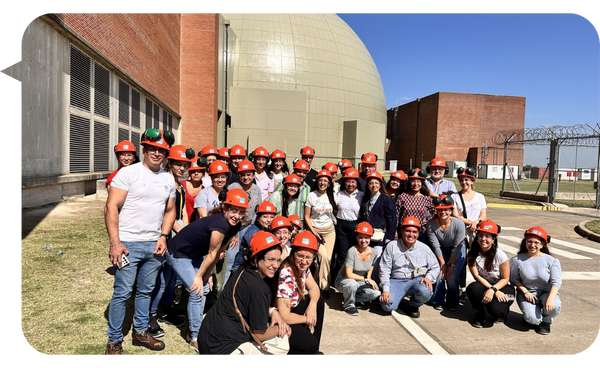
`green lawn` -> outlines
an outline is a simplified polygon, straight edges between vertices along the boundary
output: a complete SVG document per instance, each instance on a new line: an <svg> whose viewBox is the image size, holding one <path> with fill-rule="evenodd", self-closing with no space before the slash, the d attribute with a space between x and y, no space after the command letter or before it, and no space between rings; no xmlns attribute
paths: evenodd
<svg viewBox="0 0 600 368"><path fill-rule="evenodd" d="M597 234L600 234L600 220L593 220L586 223L585 227L591 231Z"/></svg>

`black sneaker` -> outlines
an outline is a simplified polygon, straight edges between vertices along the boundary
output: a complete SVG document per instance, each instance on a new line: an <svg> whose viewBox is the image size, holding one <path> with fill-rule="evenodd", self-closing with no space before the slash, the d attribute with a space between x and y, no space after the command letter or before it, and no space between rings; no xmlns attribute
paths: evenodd
<svg viewBox="0 0 600 368"><path fill-rule="evenodd" d="M356 302L355 305L357 309L368 310L370 307L371 303L369 302Z"/></svg>
<svg viewBox="0 0 600 368"><path fill-rule="evenodd" d="M359 314L357 309L355 308L357 307L349 307L344 309L344 311L348 314L354 316L358 316Z"/></svg>
<svg viewBox="0 0 600 368"><path fill-rule="evenodd" d="M432 306L434 310L443 310L443 307L441 303L432 303Z"/></svg>
<svg viewBox="0 0 600 368"><path fill-rule="evenodd" d="M183 292L183 285L181 284L177 284L174 289L173 300L173 304L177 305L178 304L180 303L182 294Z"/></svg>
<svg viewBox="0 0 600 368"><path fill-rule="evenodd" d="M542 322L537 326L536 331L537 333L542 335L546 335L550 334L551 330L550 329L550 324L543 322Z"/></svg>
<svg viewBox="0 0 600 368"><path fill-rule="evenodd" d="M477 328L481 328L483 327L483 323L480 321L476 319L475 319L471 321L470 322L470 323L473 327Z"/></svg>
<svg viewBox="0 0 600 368"><path fill-rule="evenodd" d="M155 338L159 338L164 336L164 331L160 326L157 320L157 314L156 313L152 314L151 313L147 332Z"/></svg>
<svg viewBox="0 0 600 368"><path fill-rule="evenodd" d="M176 314L172 311L168 311L165 313L161 313L161 317L158 317L158 322L166 324L173 327L180 327L184 325L186 320Z"/></svg>

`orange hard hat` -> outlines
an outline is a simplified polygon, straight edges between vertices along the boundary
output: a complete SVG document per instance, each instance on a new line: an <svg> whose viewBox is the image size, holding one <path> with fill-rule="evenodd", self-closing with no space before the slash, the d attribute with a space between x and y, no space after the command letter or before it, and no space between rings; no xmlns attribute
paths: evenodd
<svg viewBox="0 0 600 368"><path fill-rule="evenodd" d="M286 154L282 151L278 149L275 149L271 154L271 160L279 158L284 159L286 158Z"/></svg>
<svg viewBox="0 0 600 368"><path fill-rule="evenodd" d="M301 185L302 183L301 179L296 175L294 174L290 174L283 180L284 185L289 184L294 184Z"/></svg>
<svg viewBox="0 0 600 368"><path fill-rule="evenodd" d="M331 162L329 162L324 165L323 165L322 169L326 169L327 170L333 175L333 174L338 172L338 168L337 165Z"/></svg>
<svg viewBox="0 0 600 368"><path fill-rule="evenodd" d="M346 179L358 179L359 177L359 173L356 169L351 167L345 171L343 178Z"/></svg>
<svg viewBox="0 0 600 368"><path fill-rule="evenodd" d="M302 148L300 152L302 156L309 156L311 157L315 155L315 152L313 148L309 146L305 146L307 147Z"/></svg>
<svg viewBox="0 0 600 368"><path fill-rule="evenodd" d="M407 174L407 178L408 180L415 179L423 180L423 182L426 178L426 175L418 168L413 168L415 169L410 169Z"/></svg>
<svg viewBox="0 0 600 368"><path fill-rule="evenodd" d="M375 154L369 152L364 154L363 154L361 158L361 163L366 164L376 164L377 162L377 158Z"/></svg>
<svg viewBox="0 0 600 368"><path fill-rule="evenodd" d="M200 162L199 161L199 157L195 155L194 159L192 159L190 167L189 166L188 171L201 170L205 170L206 168L207 167Z"/></svg>
<svg viewBox="0 0 600 368"><path fill-rule="evenodd" d="M390 178L394 177L402 181L404 181L407 179L407 175L401 170L397 170L399 171L395 171L390 177Z"/></svg>
<svg viewBox="0 0 600 368"><path fill-rule="evenodd" d="M224 147L218 150L218 156L222 158L229 158L229 149L226 147Z"/></svg>
<svg viewBox="0 0 600 368"><path fill-rule="evenodd" d="M269 154L267 150L263 147L262 146L257 148L253 151L253 156L256 157L262 157L269 158Z"/></svg>
<svg viewBox="0 0 600 368"><path fill-rule="evenodd" d="M266 213L277 214L276 207L271 202L267 201L262 201L258 206L256 213Z"/></svg>
<svg viewBox="0 0 600 368"><path fill-rule="evenodd" d="M218 151L215 147L208 145L209 146L205 146L201 151L201 155L202 157L210 155L214 155L216 156L218 155Z"/></svg>
<svg viewBox="0 0 600 368"><path fill-rule="evenodd" d="M453 208L454 206L454 201L450 196L442 194L438 197L433 197L432 201L436 210L441 209Z"/></svg>
<svg viewBox="0 0 600 368"><path fill-rule="evenodd" d="M241 156L245 157L246 155L246 150L240 145L235 145L229 149L229 155L230 157L235 156Z"/></svg>
<svg viewBox="0 0 600 368"><path fill-rule="evenodd" d="M209 175L212 175L224 173L229 173L229 169L227 165L224 161L218 160L214 160L209 166Z"/></svg>
<svg viewBox="0 0 600 368"><path fill-rule="evenodd" d="M176 145L170 148L169 154L166 158L179 161L190 162L191 162L191 160L195 155L194 150L192 149L186 149L185 146L181 145Z"/></svg>
<svg viewBox="0 0 600 368"><path fill-rule="evenodd" d="M161 149L170 150L171 144L169 144L169 141L174 141L173 133L169 131L168 134L158 129L150 128L145 131L142 137L141 145L147 146L146 145L155 147ZM170 136L168 140L166 135Z"/></svg>
<svg viewBox="0 0 600 368"><path fill-rule="evenodd" d="M299 160L294 163L294 170L310 171L310 167L309 165L305 160Z"/></svg>
<svg viewBox="0 0 600 368"><path fill-rule="evenodd" d="M486 220L479 223L476 230L478 232L483 232L498 235L500 231L499 232L499 227L492 221L490 220Z"/></svg>
<svg viewBox="0 0 600 368"><path fill-rule="evenodd" d="M328 170L324 169L324 170L319 171L316 176L317 179L321 177L326 177L330 179L328 180L332 180L332 176L330 172Z"/></svg>
<svg viewBox="0 0 600 368"><path fill-rule="evenodd" d="M402 229L407 226L412 226L417 227L420 231L421 229L421 224L419 220L416 217L412 216L408 216L402 221L401 228Z"/></svg>
<svg viewBox="0 0 600 368"><path fill-rule="evenodd" d="M358 224L355 230L355 233L371 236L373 235L374 231L371 225L367 222L363 222L359 224Z"/></svg>
<svg viewBox="0 0 600 368"><path fill-rule="evenodd" d="M114 147L114 151L115 153L126 152L130 152L137 153L137 152L136 148L133 143L127 140L122 140Z"/></svg>
<svg viewBox="0 0 600 368"><path fill-rule="evenodd" d="M377 171L373 171L366 176L365 180L368 182L370 178L371 179L374 178L379 180L383 186L383 178L381 174Z"/></svg>
<svg viewBox="0 0 600 368"><path fill-rule="evenodd" d="M468 167L465 168L459 167L456 172L459 179L464 178L462 177L469 178L474 181L476 180L476 170L472 168Z"/></svg>
<svg viewBox="0 0 600 368"><path fill-rule="evenodd" d="M238 173L246 171L256 171L254 164L250 161L245 159L238 164L238 169L237 171Z"/></svg>
<svg viewBox="0 0 600 368"><path fill-rule="evenodd" d="M526 231L525 231L524 235L533 235L538 237L544 241L545 243L549 243L551 239L551 238L547 233L542 227L537 226L531 228Z"/></svg>
<svg viewBox="0 0 600 368"><path fill-rule="evenodd" d="M447 166L445 160L439 157L436 157L431 160L429 164L430 167L440 167L444 168Z"/></svg>
<svg viewBox="0 0 600 368"><path fill-rule="evenodd" d="M293 215L289 215L288 218L292 224L296 226L300 229L302 228L302 223L299 216L295 214L291 214Z"/></svg>
<svg viewBox="0 0 600 368"><path fill-rule="evenodd" d="M315 236L312 232L308 231L301 231L296 235L292 241L291 246L298 247L306 248L314 251L318 251L318 242Z"/></svg>
<svg viewBox="0 0 600 368"><path fill-rule="evenodd" d="M270 225L270 231L273 232L278 229L281 228L288 228L291 232L293 229L293 225L289 219L283 216L280 215L275 217L272 221Z"/></svg>
<svg viewBox="0 0 600 368"><path fill-rule="evenodd" d="M342 159L338 164L339 168L342 170L353 167L353 165L351 161L347 159Z"/></svg>
<svg viewBox="0 0 600 368"><path fill-rule="evenodd" d="M251 252L249 258L253 257L260 252L264 250L280 244L282 243L272 234L268 232L264 231L259 231L254 234L250 240L249 245Z"/></svg>
<svg viewBox="0 0 600 368"><path fill-rule="evenodd" d="M248 197L246 193L243 189L239 188L234 188L227 191L226 198L222 203L227 204L238 207L246 208L246 209L250 208L249 205L249 201Z"/></svg>

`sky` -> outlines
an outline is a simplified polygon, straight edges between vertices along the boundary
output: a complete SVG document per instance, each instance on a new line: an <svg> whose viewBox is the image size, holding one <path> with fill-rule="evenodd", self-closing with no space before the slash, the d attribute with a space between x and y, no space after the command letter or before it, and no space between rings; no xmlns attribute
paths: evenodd
<svg viewBox="0 0 600 368"><path fill-rule="evenodd" d="M388 109L439 92L451 92L519 96L526 97L525 129L546 126L588 124L594 126L600 122L600 45L596 28L585 17L575 14L395 14L338 14L359 36L369 51L378 69L383 85ZM598 148L565 148L561 148L560 167L569 167L597 167ZM549 153L548 146L525 145L524 163L545 167Z"/></svg>

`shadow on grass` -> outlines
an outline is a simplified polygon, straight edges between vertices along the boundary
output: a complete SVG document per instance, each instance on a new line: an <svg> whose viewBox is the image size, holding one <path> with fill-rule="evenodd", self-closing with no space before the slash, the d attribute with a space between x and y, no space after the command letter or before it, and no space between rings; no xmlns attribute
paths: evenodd
<svg viewBox="0 0 600 368"><path fill-rule="evenodd" d="M59 203L55 203L31 208L22 208L22 239L25 239L46 217L53 209L57 207Z"/></svg>

